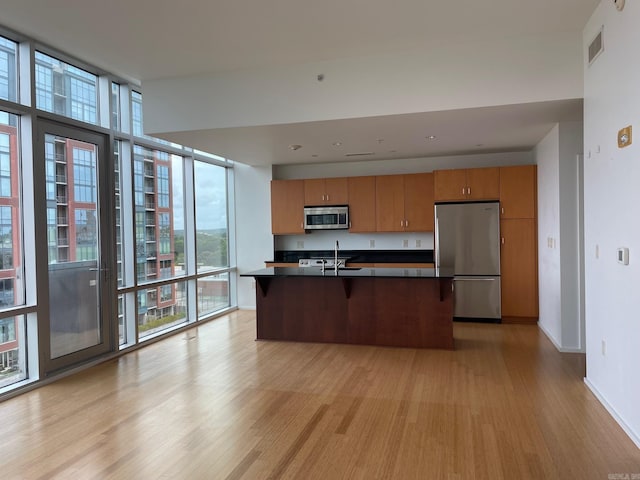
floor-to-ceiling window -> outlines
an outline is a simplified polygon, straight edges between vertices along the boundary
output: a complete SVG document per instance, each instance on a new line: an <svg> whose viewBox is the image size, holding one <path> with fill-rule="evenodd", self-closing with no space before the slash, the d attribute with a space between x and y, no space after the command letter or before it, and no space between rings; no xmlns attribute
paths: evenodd
<svg viewBox="0 0 640 480"><path fill-rule="evenodd" d="M0 388L23 380L27 377L25 331L25 311L19 307L25 304L23 259L24 253L22 231L21 180L21 161L19 149L19 117L0 110Z"/></svg>
<svg viewBox="0 0 640 480"><path fill-rule="evenodd" d="M96 355L110 354L218 314L235 305L230 242L234 240L229 228L229 197L232 162L214 155L144 135L143 92L128 81L98 70L90 64L13 34L0 26L0 393L87 359L77 355L97 346ZM91 293L81 295L71 286L71 277ZM77 304L92 296L91 308ZM77 311L80 324L70 319Z"/></svg>

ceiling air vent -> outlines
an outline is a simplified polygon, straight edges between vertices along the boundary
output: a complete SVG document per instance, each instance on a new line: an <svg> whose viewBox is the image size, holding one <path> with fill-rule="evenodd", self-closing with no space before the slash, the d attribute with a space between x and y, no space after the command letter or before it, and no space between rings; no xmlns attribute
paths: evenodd
<svg viewBox="0 0 640 480"><path fill-rule="evenodd" d="M603 50L603 29L601 29L593 40L589 45L588 50L588 62L590 66L600 54Z"/></svg>
<svg viewBox="0 0 640 480"><path fill-rule="evenodd" d="M345 154L345 157L365 156L373 155L376 153L372 152L360 152L356 153L349 153Z"/></svg>

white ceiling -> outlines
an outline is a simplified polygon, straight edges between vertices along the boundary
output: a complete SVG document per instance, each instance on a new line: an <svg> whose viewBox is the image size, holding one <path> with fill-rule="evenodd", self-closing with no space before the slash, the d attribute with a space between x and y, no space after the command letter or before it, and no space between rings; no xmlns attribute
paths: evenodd
<svg viewBox="0 0 640 480"><path fill-rule="evenodd" d="M282 65L413 50L436 42L496 38L569 31L581 31L599 0L346 0L307 1L303 0L101 0L21 0L3 2L0 23L98 67L134 81ZM315 162L344 160L344 154L375 150L376 159L487 151L521 150L531 148L558 120L580 118L581 103L576 101L445 112L237 129L224 129L206 132L187 132L174 139L183 142L200 134L198 145L212 144L214 152L242 161L251 157L252 163ZM302 144L303 148L292 153L285 147L292 143ZM437 140L425 142L424 135L437 135ZM339 150L331 144L337 141L343 142Z"/></svg>
<svg viewBox="0 0 640 480"><path fill-rule="evenodd" d="M347 161L431 157L436 156L517 151L529 151L549 132L556 122L582 120L582 99L571 100L409 114L267 126L233 128L202 131L181 132L162 136L169 140L188 145L199 145L202 150L215 150L225 156L253 165L342 162ZM290 145L300 145L299 150L290 149ZM372 155L351 155L370 152Z"/></svg>

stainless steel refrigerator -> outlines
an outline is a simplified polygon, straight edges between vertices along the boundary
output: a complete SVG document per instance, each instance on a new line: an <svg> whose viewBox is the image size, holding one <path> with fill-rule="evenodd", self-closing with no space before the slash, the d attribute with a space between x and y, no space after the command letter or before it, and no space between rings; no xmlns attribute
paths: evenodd
<svg viewBox="0 0 640 480"><path fill-rule="evenodd" d="M454 270L454 318L499 322L501 318L500 273L500 225L499 202L475 202L473 203L440 203L435 205L435 261L437 269Z"/></svg>

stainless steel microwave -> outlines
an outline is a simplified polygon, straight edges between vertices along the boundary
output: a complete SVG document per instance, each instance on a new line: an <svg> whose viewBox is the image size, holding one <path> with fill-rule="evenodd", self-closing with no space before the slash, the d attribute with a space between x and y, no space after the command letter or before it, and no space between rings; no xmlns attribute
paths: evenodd
<svg viewBox="0 0 640 480"><path fill-rule="evenodd" d="M349 214L347 204L340 206L312 206L304 207L304 230L341 229L349 229Z"/></svg>

